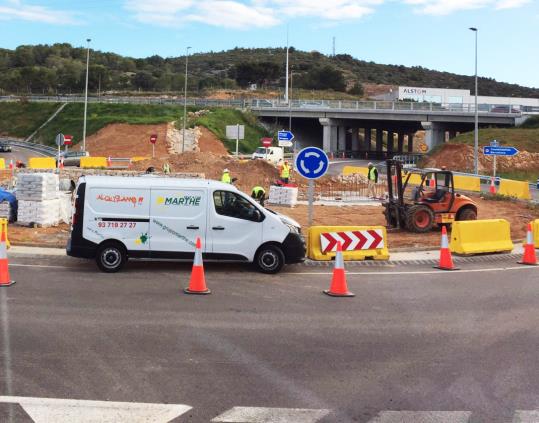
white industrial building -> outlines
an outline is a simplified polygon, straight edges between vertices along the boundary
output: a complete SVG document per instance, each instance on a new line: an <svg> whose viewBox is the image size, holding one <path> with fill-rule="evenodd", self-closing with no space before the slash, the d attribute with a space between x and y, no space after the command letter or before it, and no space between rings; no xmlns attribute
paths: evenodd
<svg viewBox="0 0 539 423"><path fill-rule="evenodd" d="M401 86L387 93L374 97L379 100L396 101L407 101L433 103L448 105L453 107L461 105L471 105L475 103L475 99L470 90L435 88L411 87ZM498 108L501 113L505 107L508 111L539 112L539 98L498 97L488 96L478 96L479 110L489 111Z"/></svg>

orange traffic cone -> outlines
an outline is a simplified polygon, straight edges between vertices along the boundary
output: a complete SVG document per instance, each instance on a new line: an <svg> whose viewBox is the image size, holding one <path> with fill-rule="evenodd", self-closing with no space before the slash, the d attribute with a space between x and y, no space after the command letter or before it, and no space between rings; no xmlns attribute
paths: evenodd
<svg viewBox="0 0 539 423"><path fill-rule="evenodd" d="M430 188L435 188L436 186L436 180L434 174L432 174L429 185Z"/></svg>
<svg viewBox="0 0 539 423"><path fill-rule="evenodd" d="M60 158L59 165L59 169L64 169L64 158L62 158L64 157Z"/></svg>
<svg viewBox="0 0 539 423"><path fill-rule="evenodd" d="M2 231L0 239L0 287L7 287L15 284L15 281L12 281L9 274L7 253L6 242L6 235L4 231Z"/></svg>
<svg viewBox="0 0 539 423"><path fill-rule="evenodd" d="M107 158L107 166L110 167L111 167L111 163L112 164L110 156Z"/></svg>
<svg viewBox="0 0 539 423"><path fill-rule="evenodd" d="M489 189L489 193L494 195L495 193L496 195L496 189L495 184L494 177L492 177Z"/></svg>
<svg viewBox="0 0 539 423"><path fill-rule="evenodd" d="M206 287L204 272L202 256L202 246L201 241L198 236L196 242L196 247L189 287L184 289L185 294L193 294L202 295L209 294L212 292Z"/></svg>
<svg viewBox="0 0 539 423"><path fill-rule="evenodd" d="M527 229L527 233L526 242L524 245L524 254L521 262L517 262L520 264L531 265L535 266L538 264L535 249L533 236L532 225L533 224L529 223Z"/></svg>
<svg viewBox="0 0 539 423"><path fill-rule="evenodd" d="M442 228L442 235L440 252L440 256L439 265L434 267L443 270L459 270L454 265L452 258L451 252L449 248L448 236L446 226L445 228L445 224Z"/></svg>
<svg viewBox="0 0 539 423"><path fill-rule="evenodd" d="M335 259L335 264L330 289L322 291L327 295L335 297L353 297L356 295L348 291L345 272L343 255L342 254L342 246L340 242L337 245L337 253Z"/></svg>
<svg viewBox="0 0 539 423"><path fill-rule="evenodd" d="M13 160L10 160L9 166L9 170L13 170L14 166L13 164Z"/></svg>

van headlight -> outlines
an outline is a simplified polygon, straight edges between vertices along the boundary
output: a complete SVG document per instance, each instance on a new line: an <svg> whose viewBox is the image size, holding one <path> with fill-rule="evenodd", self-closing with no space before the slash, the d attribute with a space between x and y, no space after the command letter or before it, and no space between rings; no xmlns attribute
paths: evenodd
<svg viewBox="0 0 539 423"><path fill-rule="evenodd" d="M291 224L287 224L287 225L290 230L290 232L296 234L300 234L300 228L296 226Z"/></svg>

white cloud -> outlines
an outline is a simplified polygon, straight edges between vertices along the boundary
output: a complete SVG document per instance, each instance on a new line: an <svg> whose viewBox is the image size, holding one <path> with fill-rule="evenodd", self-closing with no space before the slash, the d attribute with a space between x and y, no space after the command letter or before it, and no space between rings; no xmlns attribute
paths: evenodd
<svg viewBox="0 0 539 423"><path fill-rule="evenodd" d="M335 0L330 2L326 0L297 0L293 1L287 0L261 0L260 2L265 3L270 7L277 9L278 13L291 17L306 16L332 20L341 20L358 19L375 11L373 7L382 4L385 0Z"/></svg>
<svg viewBox="0 0 539 423"><path fill-rule="evenodd" d="M496 9L505 9L521 7L531 0L404 0L405 3L414 6L414 10L419 13L434 15L448 15L455 12L466 10L478 9L488 7L492 7Z"/></svg>
<svg viewBox="0 0 539 423"><path fill-rule="evenodd" d="M72 12L52 9L46 7L35 5L30 5L25 3L20 0L6 0L2 5L0 2L0 20L21 20L53 24L60 24L64 25L77 23L74 15Z"/></svg>

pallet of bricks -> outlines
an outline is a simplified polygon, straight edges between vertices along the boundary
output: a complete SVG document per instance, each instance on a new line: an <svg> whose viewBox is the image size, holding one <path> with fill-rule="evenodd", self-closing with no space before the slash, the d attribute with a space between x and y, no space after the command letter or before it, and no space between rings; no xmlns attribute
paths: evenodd
<svg viewBox="0 0 539 423"><path fill-rule="evenodd" d="M289 207L294 207L297 205L298 191L298 187L291 187L271 186L269 194L268 203L278 205Z"/></svg>
<svg viewBox="0 0 539 423"><path fill-rule="evenodd" d="M67 215L66 205L70 200L66 194L59 191L59 179L57 174L49 173L38 173L30 174L19 174L17 180L17 186L16 195L18 202L18 209L17 220L20 225L27 226L45 227L56 226L62 221L67 221L66 213Z"/></svg>

